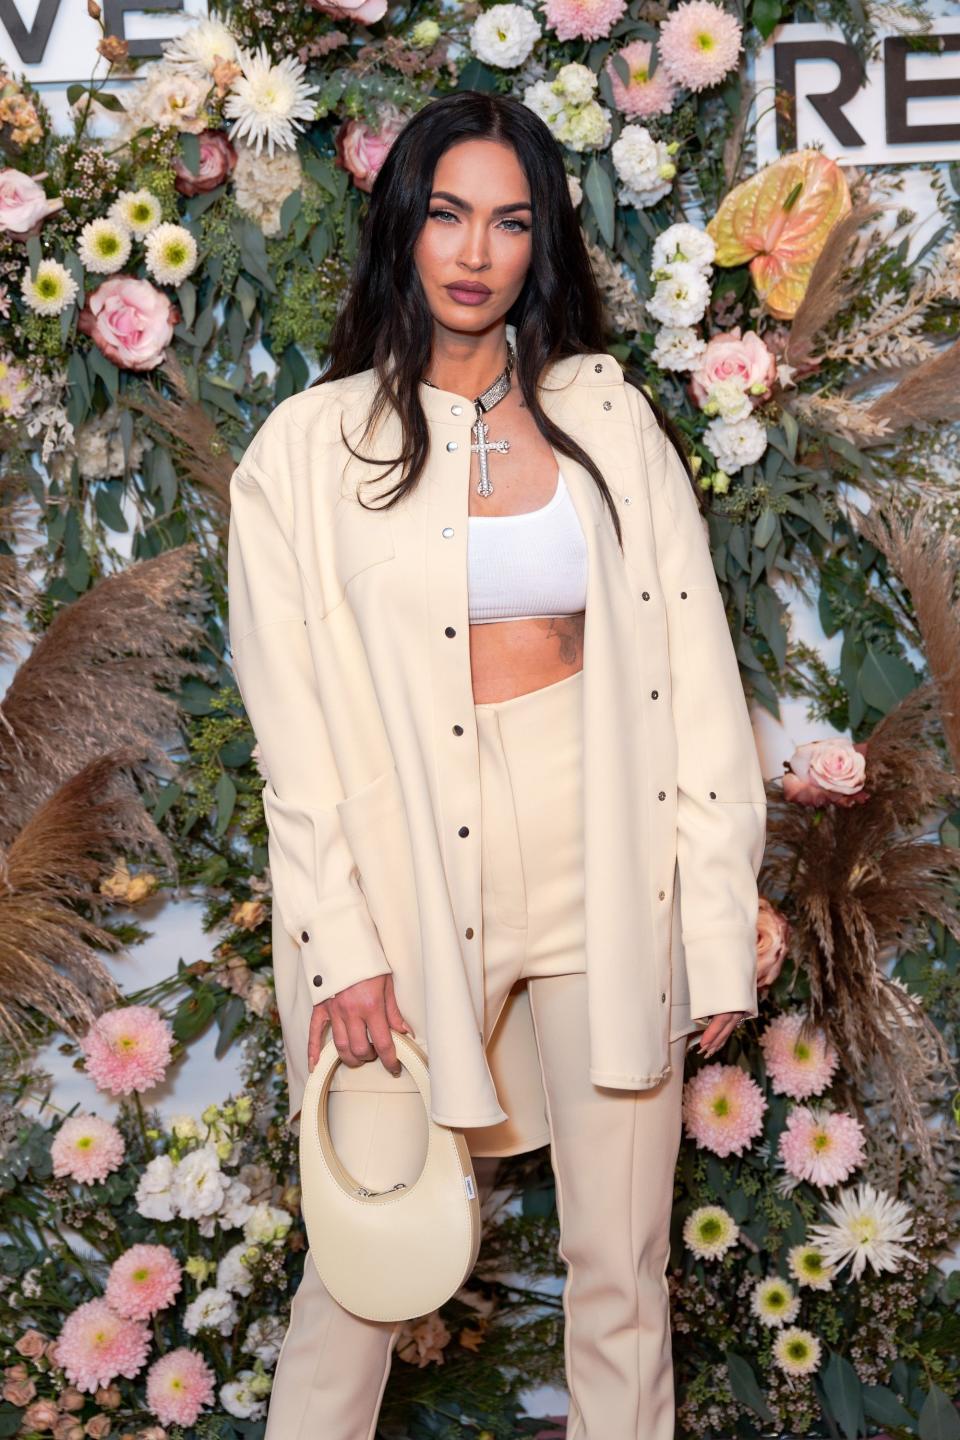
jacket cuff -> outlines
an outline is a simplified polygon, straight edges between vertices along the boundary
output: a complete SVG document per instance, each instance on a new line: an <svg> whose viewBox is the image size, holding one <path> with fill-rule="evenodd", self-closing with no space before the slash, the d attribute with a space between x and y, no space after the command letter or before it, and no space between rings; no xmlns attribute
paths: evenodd
<svg viewBox="0 0 960 1440"><path fill-rule="evenodd" d="M756 933L745 936L742 926L725 932L721 930L691 939L684 936L684 950L692 1020L705 1019L717 1014L733 1011L745 1011L748 1018L756 1018L759 1010L757 987L757 950Z"/></svg>
<svg viewBox="0 0 960 1440"><path fill-rule="evenodd" d="M330 999L342 990L360 981L392 972L366 903L348 903L337 906L331 905L299 919L294 933L308 990L314 1004Z"/></svg>

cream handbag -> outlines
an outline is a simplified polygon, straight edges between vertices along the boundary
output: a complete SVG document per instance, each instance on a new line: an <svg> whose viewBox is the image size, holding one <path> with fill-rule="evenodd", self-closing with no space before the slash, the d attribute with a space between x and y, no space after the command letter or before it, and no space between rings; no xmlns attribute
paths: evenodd
<svg viewBox="0 0 960 1440"><path fill-rule="evenodd" d="M463 1131L437 1124L430 1116L431 1088L426 1054L408 1035L391 1029L398 1059L415 1081L427 1112L428 1138L425 1163L419 1177L409 1186L401 1182L383 1191L367 1191L343 1167L333 1147L328 1124L327 1099L333 1074L341 1061L331 1033L308 1077L303 1097L299 1141L301 1206L313 1263L330 1295L347 1310L369 1320L394 1321L424 1316L446 1302L468 1278L477 1260L481 1232L479 1202L472 1160Z"/></svg>

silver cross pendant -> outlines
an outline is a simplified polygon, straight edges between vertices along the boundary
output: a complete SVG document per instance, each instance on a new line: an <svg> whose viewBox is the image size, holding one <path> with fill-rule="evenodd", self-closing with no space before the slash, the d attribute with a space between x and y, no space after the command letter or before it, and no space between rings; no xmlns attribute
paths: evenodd
<svg viewBox="0 0 960 1440"><path fill-rule="evenodd" d="M480 466L480 479L476 490L479 495L486 497L492 493L493 488L488 471L488 452L495 451L506 454L509 450L510 440L503 439L493 442L488 441L487 436L488 426L479 414L472 428L477 436L477 442L470 445L471 451L478 453Z"/></svg>

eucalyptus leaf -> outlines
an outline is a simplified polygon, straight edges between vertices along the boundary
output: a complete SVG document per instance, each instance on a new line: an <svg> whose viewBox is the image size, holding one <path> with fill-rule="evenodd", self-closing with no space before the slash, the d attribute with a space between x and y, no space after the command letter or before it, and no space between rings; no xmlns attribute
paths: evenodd
<svg viewBox="0 0 960 1440"><path fill-rule="evenodd" d="M758 1415L767 1423L773 1423L774 1417L765 1400L753 1369L746 1358L731 1350L724 1352L731 1391L737 1400Z"/></svg>
<svg viewBox="0 0 960 1440"><path fill-rule="evenodd" d="M921 1440L960 1440L960 1415L954 1402L941 1388L934 1383L926 1397L918 1417L918 1433Z"/></svg>
<svg viewBox="0 0 960 1440"><path fill-rule="evenodd" d="M217 1016L220 1031L215 1048L215 1058L220 1060L230 1047L236 1032L246 1015L246 1004L240 996L233 994L220 1009Z"/></svg>
<svg viewBox="0 0 960 1440"><path fill-rule="evenodd" d="M119 533L124 533L128 531L129 527L119 502L118 492L120 487L118 482L116 491L106 484L99 484L95 491L94 504L97 515L108 528Z"/></svg>
<svg viewBox="0 0 960 1440"><path fill-rule="evenodd" d="M217 782L215 790L215 798L217 809L216 835L222 836L228 828L234 811L237 794L236 785L226 772L222 772Z"/></svg>
<svg viewBox="0 0 960 1440"><path fill-rule="evenodd" d="M847 1359L835 1352L831 1352L826 1365L821 1372L821 1380L833 1417L848 1440L856 1440L864 1433L866 1428L861 1381L855 1369Z"/></svg>
<svg viewBox="0 0 960 1440"><path fill-rule="evenodd" d="M583 191L591 206L603 239L608 246L613 246L615 234L615 199L612 183L609 175L597 157L592 156L583 184Z"/></svg>
<svg viewBox="0 0 960 1440"><path fill-rule="evenodd" d="M914 690L919 682L911 666L898 656L879 650L868 642L866 647L867 653L859 675L859 689L867 703L884 714L891 712L899 702Z"/></svg>

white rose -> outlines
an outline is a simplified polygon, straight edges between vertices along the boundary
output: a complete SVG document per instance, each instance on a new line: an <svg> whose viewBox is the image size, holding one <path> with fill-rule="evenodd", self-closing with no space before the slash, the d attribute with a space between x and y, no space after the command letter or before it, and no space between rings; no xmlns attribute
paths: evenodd
<svg viewBox="0 0 960 1440"><path fill-rule="evenodd" d="M469 41L474 54L486 64L503 69L514 68L525 62L542 32L534 16L523 5L505 3L495 5L477 17L469 32Z"/></svg>

